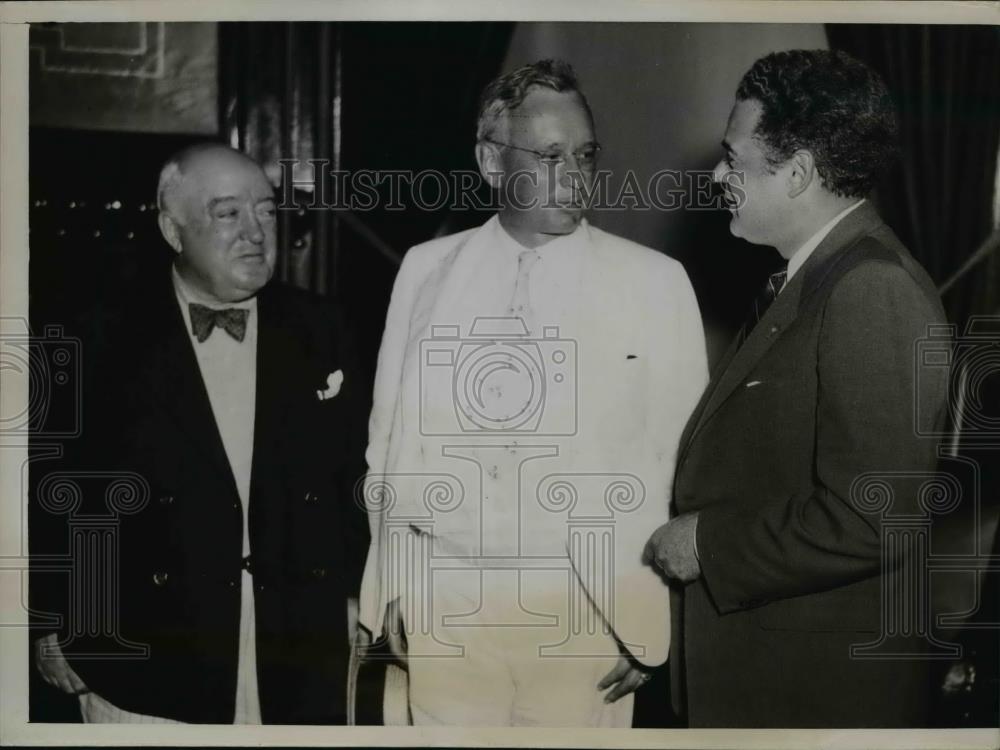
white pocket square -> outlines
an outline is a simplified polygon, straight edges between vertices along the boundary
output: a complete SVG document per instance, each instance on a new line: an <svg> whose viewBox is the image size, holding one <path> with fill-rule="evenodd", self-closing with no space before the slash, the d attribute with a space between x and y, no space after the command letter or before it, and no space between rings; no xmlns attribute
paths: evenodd
<svg viewBox="0 0 1000 750"><path fill-rule="evenodd" d="M745 386L747 388L751 388L759 385L763 382L762 381L756 380L755 381L751 381L746 383Z"/></svg>
<svg viewBox="0 0 1000 750"><path fill-rule="evenodd" d="M326 380L327 386L326 390L317 390L317 395L319 400L326 400L335 397L339 392L344 379L343 370L338 370L328 375Z"/></svg>

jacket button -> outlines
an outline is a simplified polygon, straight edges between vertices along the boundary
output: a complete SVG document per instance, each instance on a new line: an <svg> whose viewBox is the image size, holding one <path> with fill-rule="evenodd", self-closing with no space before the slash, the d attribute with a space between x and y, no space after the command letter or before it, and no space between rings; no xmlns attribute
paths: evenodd
<svg viewBox="0 0 1000 750"><path fill-rule="evenodd" d="M157 572L153 574L153 581L156 586L161 586L165 585L168 579L168 574L165 572Z"/></svg>
<svg viewBox="0 0 1000 750"><path fill-rule="evenodd" d="M310 491L307 491L304 496L305 503L315 504L314 503L318 502L319 498L316 494Z"/></svg>
<svg viewBox="0 0 1000 750"><path fill-rule="evenodd" d="M312 574L315 579L320 580L325 578L327 572L325 568L316 568L312 570Z"/></svg>
<svg viewBox="0 0 1000 750"><path fill-rule="evenodd" d="M160 504L166 506L172 505L174 501L174 497L171 495L164 495L159 498Z"/></svg>

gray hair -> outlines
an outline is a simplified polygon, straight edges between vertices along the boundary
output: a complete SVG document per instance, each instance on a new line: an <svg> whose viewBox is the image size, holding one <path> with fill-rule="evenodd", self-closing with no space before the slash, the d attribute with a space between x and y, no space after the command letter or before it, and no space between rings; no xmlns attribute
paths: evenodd
<svg viewBox="0 0 1000 750"><path fill-rule="evenodd" d="M160 212L166 212L166 197L168 192L172 192L178 188L182 182L183 177L180 160L173 156L162 168L159 175L157 190L157 207Z"/></svg>
<svg viewBox="0 0 1000 750"><path fill-rule="evenodd" d="M564 61L556 59L544 59L521 67L497 78L487 85L481 96L477 122L477 141L488 140L494 136L501 120L506 114L520 106L532 87L541 86L560 92L577 92L589 115L590 109L585 97L579 89L576 75L571 65Z"/></svg>

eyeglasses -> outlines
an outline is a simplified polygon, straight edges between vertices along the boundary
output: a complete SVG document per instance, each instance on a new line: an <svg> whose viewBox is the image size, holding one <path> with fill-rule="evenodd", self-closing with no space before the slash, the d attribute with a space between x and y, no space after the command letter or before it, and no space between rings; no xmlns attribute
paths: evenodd
<svg viewBox="0 0 1000 750"><path fill-rule="evenodd" d="M542 164L555 167L565 164L568 156L563 151L552 149L541 151L518 146L490 139L484 138L485 142L525 152L531 154ZM600 144L595 142L587 145L573 152L572 155L580 169L585 170L592 169L596 164L597 159L602 148Z"/></svg>

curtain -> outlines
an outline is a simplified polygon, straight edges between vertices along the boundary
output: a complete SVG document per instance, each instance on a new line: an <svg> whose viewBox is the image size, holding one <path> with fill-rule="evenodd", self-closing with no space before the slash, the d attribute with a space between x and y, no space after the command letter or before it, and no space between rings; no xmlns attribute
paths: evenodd
<svg viewBox="0 0 1000 750"><path fill-rule="evenodd" d="M899 108L902 156L896 169L878 186L877 198L884 217L937 283L945 282L993 232L998 148L1000 144L1000 27L896 25L827 25L830 48L841 49L871 65L883 76ZM995 252L949 289L943 300L950 319L962 328L970 315L1000 313L1000 252Z"/></svg>
<svg viewBox="0 0 1000 750"><path fill-rule="evenodd" d="M504 23L228 23L220 24L220 132L225 140L262 163L281 195L289 195L280 183L291 174L297 186L296 203L308 206L322 186L325 196L339 195L338 205L350 201L350 181L335 183L327 176L316 176L309 160L320 160L330 170L405 170L411 172L475 168L472 153L479 91L498 71L514 25ZM278 279L337 298L354 286L357 274L392 277L406 247L432 237L443 225L461 227L469 222L446 206L434 211L420 210L403 197L404 211L383 209L389 198L380 187L380 200L374 208L360 213L339 207L334 210L293 210L280 212ZM355 254L379 257L375 269L355 263ZM281 168L281 159L295 159L294 168Z"/></svg>
<svg viewBox="0 0 1000 750"><path fill-rule="evenodd" d="M896 170L878 188L878 203L886 220L937 282L950 284L942 297L950 320L964 332L971 315L1000 315L1000 250L988 251L997 244L995 208L998 146L1000 139L1000 29L995 27L828 26L830 44L864 60L882 74L896 101L900 112L902 157ZM997 552L996 526L998 487L995 440L980 444L997 423L1000 375L990 349L997 334L987 335L979 323L979 342L956 347L953 377L963 398L954 402L952 446L960 459L978 465L976 475L960 472L964 500L955 512L936 518L933 545L936 554L982 555ZM959 673L971 666L978 674L965 690L939 690L931 721L937 726L997 726L997 660L996 651L997 573L975 576L971 593L969 572L954 571L950 576L935 576L930 605L936 614L961 613L968 618L963 628L939 625L942 640L963 644L965 661L954 665ZM948 663L939 664L932 688L943 684ZM940 470L953 475L962 464L942 460ZM975 254L983 259L969 266Z"/></svg>
<svg viewBox="0 0 1000 750"><path fill-rule="evenodd" d="M317 192L309 159L325 160L329 167L355 176L360 170L451 173L457 170L474 170L475 120L479 96L486 83L499 73L514 27L513 23L327 22L319 23L220 23L220 133L226 141L263 163L279 195L285 195L279 159L295 159L296 203L308 206ZM378 186L378 200L369 209L280 210L277 278L335 299L355 343L364 377L372 378L392 283L405 249L443 233L457 231L483 221L482 214L448 205L427 209L405 192L391 209L391 179ZM338 207L350 201L352 188L341 181Z"/></svg>
<svg viewBox="0 0 1000 750"><path fill-rule="evenodd" d="M333 24L309 23L227 23L219 25L220 136L262 164L278 193L282 175L279 159L296 159L296 179L308 180L312 175L308 159L333 158L331 145L339 130L339 121L330 119L330 83L336 75ZM330 217L324 212L297 212L279 211L279 243L276 276L283 281L320 292L327 292L333 280L330 259L337 253L336 234L330 240ZM324 252L314 252L318 237L324 239Z"/></svg>

